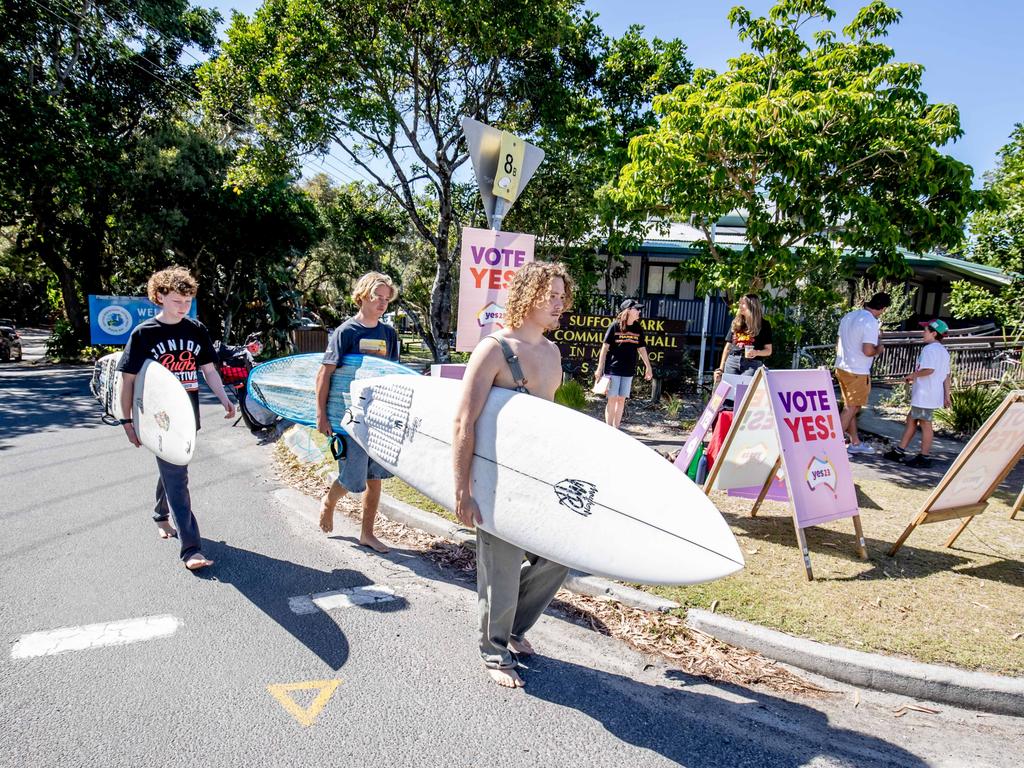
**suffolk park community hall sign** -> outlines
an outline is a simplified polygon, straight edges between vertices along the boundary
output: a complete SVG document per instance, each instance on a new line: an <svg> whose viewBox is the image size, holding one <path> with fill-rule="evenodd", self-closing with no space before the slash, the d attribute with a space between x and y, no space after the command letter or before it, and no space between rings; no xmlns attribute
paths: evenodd
<svg viewBox="0 0 1024 768"><path fill-rule="evenodd" d="M608 327L615 321L615 317L570 313L562 315L560 327L551 333L551 338L559 348L563 359L585 375L594 371ZM685 351L686 321L651 318L641 318L640 323L644 331L647 351L654 370L681 365ZM643 374L643 362L638 361L638 376Z"/></svg>

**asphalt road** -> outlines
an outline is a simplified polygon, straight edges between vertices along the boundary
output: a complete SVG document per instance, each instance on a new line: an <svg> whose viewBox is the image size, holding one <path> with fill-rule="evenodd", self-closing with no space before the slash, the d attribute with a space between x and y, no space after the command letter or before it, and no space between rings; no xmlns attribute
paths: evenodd
<svg viewBox="0 0 1024 768"><path fill-rule="evenodd" d="M0 365L0 617L6 652L0 656L0 766L518 766L1010 766L1018 766L1024 719L986 716L936 705L937 713L893 714L909 700L817 680L837 693L823 699L793 698L691 678L559 617L546 616L530 637L543 655L530 662L524 691L499 690L483 673L474 646L475 595L473 585L407 551L378 557L354 545L355 526L341 518L334 537L316 531L313 502L280 485L270 473L270 448L219 417L215 402L206 401L198 454L191 468L191 495L214 566L200 576L187 573L178 560L176 542L159 540L149 516L156 471L151 454L129 446L120 429L102 425L87 391L88 369ZM307 596L335 593L317 608ZM59 636L30 636L64 628L79 628Z"/></svg>

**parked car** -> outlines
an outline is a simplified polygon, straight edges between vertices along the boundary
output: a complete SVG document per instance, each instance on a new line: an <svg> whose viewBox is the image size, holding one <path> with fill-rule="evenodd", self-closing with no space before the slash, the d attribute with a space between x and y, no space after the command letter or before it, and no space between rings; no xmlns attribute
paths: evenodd
<svg viewBox="0 0 1024 768"><path fill-rule="evenodd" d="M6 362L11 360L22 361L22 345L20 335L12 323L10 325L0 324L0 361Z"/></svg>

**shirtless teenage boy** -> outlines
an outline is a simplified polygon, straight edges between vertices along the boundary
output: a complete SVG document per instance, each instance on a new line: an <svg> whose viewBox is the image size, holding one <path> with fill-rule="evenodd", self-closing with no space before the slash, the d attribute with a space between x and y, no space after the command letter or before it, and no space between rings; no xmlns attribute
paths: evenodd
<svg viewBox="0 0 1024 768"><path fill-rule="evenodd" d="M475 443L475 424L493 386L525 392L552 401L562 376L560 352L553 342L544 337L544 332L558 327L560 315L571 308L573 284L562 264L532 262L520 269L511 282L505 313L505 328L480 342L472 354L464 378L464 388L454 422L453 451L457 517L468 526L482 521L478 504L473 497L471 467ZM565 566L534 555L477 527L477 576L480 625L479 648L488 673L500 685L513 688L525 685L516 670L516 654L529 655L534 651L525 636L552 600L568 572Z"/></svg>

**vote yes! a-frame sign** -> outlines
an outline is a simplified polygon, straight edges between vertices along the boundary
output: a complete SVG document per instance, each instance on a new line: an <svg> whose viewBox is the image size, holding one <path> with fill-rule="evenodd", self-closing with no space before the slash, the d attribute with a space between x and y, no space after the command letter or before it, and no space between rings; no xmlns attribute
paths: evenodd
<svg viewBox="0 0 1024 768"><path fill-rule="evenodd" d="M890 556L894 556L906 539L918 525L965 518L963 522L945 543L946 548L951 546L975 516L985 511L990 497L1024 455L1024 390L1018 390L1010 393L963 449L924 504L917 516L907 527L889 551ZM1024 502L1024 491L1020 492L1011 510L1010 519L1014 519Z"/></svg>
<svg viewBox="0 0 1024 768"><path fill-rule="evenodd" d="M807 580L814 580L804 528L847 517L853 518L860 558L867 558L857 501L830 374L823 369L774 371L761 368L756 373L748 390L736 411L733 422L704 486L705 492L761 486L762 490L751 512L756 513L780 467L784 472L795 531L802 552Z"/></svg>

